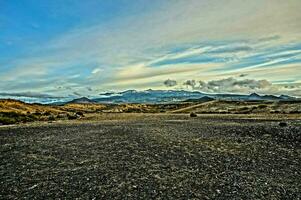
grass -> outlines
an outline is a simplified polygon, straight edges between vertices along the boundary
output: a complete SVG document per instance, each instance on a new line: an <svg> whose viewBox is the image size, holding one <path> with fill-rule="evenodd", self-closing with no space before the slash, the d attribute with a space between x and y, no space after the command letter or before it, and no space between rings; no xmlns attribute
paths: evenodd
<svg viewBox="0 0 301 200"><path fill-rule="evenodd" d="M0 112L0 123L5 125L18 123L23 122L31 122L37 120L37 116L33 114L24 114L13 112Z"/></svg>
<svg viewBox="0 0 301 200"><path fill-rule="evenodd" d="M203 103L182 103L160 104L84 104L68 104L60 106L33 104L28 104L20 101L12 100L0 100L0 112L5 114L0 114L0 124L13 124L22 122L41 121L72 120L80 118L86 118L91 114L112 113L174 113L217 114L246 114L244 115L253 114L282 114L299 115L301 112L301 103L271 102L253 102L231 101L215 101ZM11 113L13 114L6 114Z"/></svg>

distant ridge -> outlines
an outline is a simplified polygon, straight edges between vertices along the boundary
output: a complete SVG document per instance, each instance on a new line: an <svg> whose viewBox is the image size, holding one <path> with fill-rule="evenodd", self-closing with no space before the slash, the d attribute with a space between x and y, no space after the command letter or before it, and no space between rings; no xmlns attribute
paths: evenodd
<svg viewBox="0 0 301 200"><path fill-rule="evenodd" d="M281 100L281 98L273 95L266 95L262 96L263 99L266 100L264 99L269 100Z"/></svg>
<svg viewBox="0 0 301 200"><path fill-rule="evenodd" d="M249 95L248 99L251 100L262 100L262 98L259 94L255 93L253 93Z"/></svg>
<svg viewBox="0 0 301 200"><path fill-rule="evenodd" d="M280 95L279 98L281 98L283 100L297 100L295 99L297 98L286 95Z"/></svg>
<svg viewBox="0 0 301 200"><path fill-rule="evenodd" d="M198 102L199 103L211 101L216 100L214 98L206 96L203 97L195 99L188 99L182 102Z"/></svg>
<svg viewBox="0 0 301 200"><path fill-rule="evenodd" d="M242 101L292 101L296 100L296 98L286 95L277 96L273 95L260 95L256 93L251 93L250 95L240 94L208 94L197 91L175 90L155 90L149 89L142 91L132 90L128 90L120 92L112 92L104 93L100 94L101 97L90 99L86 97L82 97L65 103L89 104L94 103L111 103L115 104L132 103L160 104L163 103L198 102L206 102L214 100L219 100Z"/></svg>
<svg viewBox="0 0 301 200"><path fill-rule="evenodd" d="M196 91L174 90L155 90L150 89L142 91L132 90L127 90L122 92L112 93L109 95L105 97L95 98L94 101L100 103L148 103L153 104L162 103L181 102L187 99L189 99L200 98L204 96L204 94L200 92Z"/></svg>
<svg viewBox="0 0 301 200"><path fill-rule="evenodd" d="M82 98L78 98L68 102L66 103L70 103L83 104L91 104L96 102L86 97L80 97Z"/></svg>

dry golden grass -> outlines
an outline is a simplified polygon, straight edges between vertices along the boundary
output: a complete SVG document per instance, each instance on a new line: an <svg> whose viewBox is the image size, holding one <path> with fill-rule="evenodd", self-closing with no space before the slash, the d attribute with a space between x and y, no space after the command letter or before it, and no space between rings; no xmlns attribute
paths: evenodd
<svg viewBox="0 0 301 200"><path fill-rule="evenodd" d="M67 104L63 106L60 106L59 109L66 111L77 112L75 111L88 112L97 112L101 111L106 108L106 106L101 104L81 104L69 103L71 104Z"/></svg>
<svg viewBox="0 0 301 200"><path fill-rule="evenodd" d="M287 118L286 114L290 118L297 119L301 119L301 104L297 102L249 102L227 101L212 101L199 104L158 104L154 105L146 104L118 104L113 105L105 104L107 105L99 104L81 104L71 103L61 106L34 104L29 104L15 100L0 100L0 113L7 120L7 113L15 113L16 119L12 119L17 122L21 118L31 117L30 120L39 121L51 121L67 119L76 119L85 117L86 119L93 120L97 120L100 118L107 118L110 116L114 118L118 115L118 119L126 118L127 120L130 115L122 115L122 113L133 113L134 118L142 116L134 114L142 113L144 118L146 113L164 113L168 114L181 113L186 114L192 112L204 115L221 115L219 114L228 115L233 115L241 117L245 117L252 116L257 118L259 116L269 116L269 118Z"/></svg>
<svg viewBox="0 0 301 200"><path fill-rule="evenodd" d="M301 114L301 102L264 102L248 101L250 102L242 101L222 101L216 100L212 101L189 106L181 109L171 111L174 113L187 113L192 112L201 113L205 113L228 114L247 114L266 113L297 114Z"/></svg>
<svg viewBox="0 0 301 200"><path fill-rule="evenodd" d="M53 106L48 106L36 104L28 104L20 101L14 100L0 100L0 112L15 112L24 114L29 113L35 113L39 112L40 113L45 112L49 112L57 114L62 112L64 112L57 107Z"/></svg>

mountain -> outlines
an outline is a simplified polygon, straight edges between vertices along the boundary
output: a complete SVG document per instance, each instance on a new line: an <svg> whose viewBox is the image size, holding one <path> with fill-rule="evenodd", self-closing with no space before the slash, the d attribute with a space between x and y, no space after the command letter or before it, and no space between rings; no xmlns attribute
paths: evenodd
<svg viewBox="0 0 301 200"><path fill-rule="evenodd" d="M103 92L105 93L101 93L98 95L104 96L116 94L113 92Z"/></svg>
<svg viewBox="0 0 301 200"><path fill-rule="evenodd" d="M188 99L182 102L194 102L201 103L216 100L214 98L206 96L203 96L203 97L196 99Z"/></svg>
<svg viewBox="0 0 301 200"><path fill-rule="evenodd" d="M256 93L253 93L248 96L248 100L262 100L262 97Z"/></svg>
<svg viewBox="0 0 301 200"><path fill-rule="evenodd" d="M261 97L263 98L261 99L266 100L281 100L281 98L273 95L265 95Z"/></svg>
<svg viewBox="0 0 301 200"><path fill-rule="evenodd" d="M95 101L90 99L86 97L80 97L82 98L78 98L68 102L69 103L84 104L88 104L95 103Z"/></svg>
<svg viewBox="0 0 301 200"><path fill-rule="evenodd" d="M297 98L293 97L286 95L280 95L279 98L283 100L297 100L295 99Z"/></svg>
<svg viewBox="0 0 301 200"><path fill-rule="evenodd" d="M274 95L262 95L262 96L256 93L251 93L253 94L250 94L248 99L250 100L263 101L261 100L272 101L278 101L282 100L282 97L280 96L278 97Z"/></svg>
<svg viewBox="0 0 301 200"><path fill-rule="evenodd" d="M218 100L241 101L281 101L285 100L288 101L295 100L296 98L284 95L279 96L269 95L260 95L256 93L253 93L249 95L239 94L208 94L197 91L173 90L157 90L147 89L149 90L140 91L132 90L128 90L121 92L114 93L110 93L107 95L102 95L102 97L93 99L95 102L102 103L147 103L154 104L159 103L182 102L192 102L209 101L214 99Z"/></svg>
<svg viewBox="0 0 301 200"><path fill-rule="evenodd" d="M203 93L199 92L193 92L182 90L149 90L151 89L143 91L129 90L109 95L105 97L102 97L94 99L95 102L102 103L150 103L154 104L157 103L178 102L184 101L191 98L196 99L205 96Z"/></svg>

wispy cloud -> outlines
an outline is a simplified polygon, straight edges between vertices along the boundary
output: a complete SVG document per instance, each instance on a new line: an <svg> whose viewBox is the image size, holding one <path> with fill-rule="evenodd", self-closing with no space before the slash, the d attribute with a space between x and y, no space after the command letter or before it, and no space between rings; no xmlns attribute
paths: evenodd
<svg viewBox="0 0 301 200"><path fill-rule="evenodd" d="M64 97L52 96L52 95L40 93L28 92L12 93L7 93L5 92L3 93L4 92L0 93L0 96L9 97L22 97L39 98L51 98L49 99L54 98L56 99L61 98L66 98Z"/></svg>
<svg viewBox="0 0 301 200"><path fill-rule="evenodd" d="M95 74L99 73L103 70L99 68L94 68L96 69L92 69L94 70L90 73Z"/></svg>

